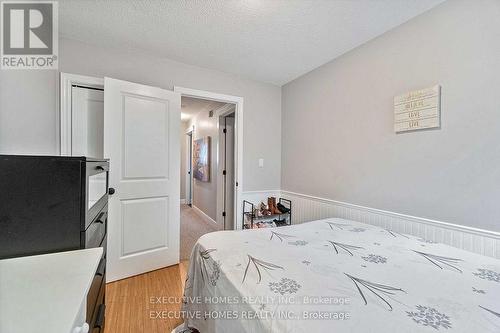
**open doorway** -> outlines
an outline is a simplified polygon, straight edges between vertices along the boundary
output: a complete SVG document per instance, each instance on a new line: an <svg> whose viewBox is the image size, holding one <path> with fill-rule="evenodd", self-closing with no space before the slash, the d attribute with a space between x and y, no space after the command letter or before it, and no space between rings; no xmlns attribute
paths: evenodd
<svg viewBox="0 0 500 333"><path fill-rule="evenodd" d="M198 238L207 233L222 230L234 230L237 225L236 205L238 193L238 138L237 116L238 104L229 100L210 98L203 96L184 95L181 91L181 116L182 126L181 131L183 146L181 150L181 229L180 249L181 260L189 259L191 251Z"/></svg>
<svg viewBox="0 0 500 333"><path fill-rule="evenodd" d="M181 102L182 140L185 144L181 149L181 179L185 179L184 184L181 184L181 206L180 255L181 259L189 259L191 251L198 238L207 233L232 228L233 208L229 209L234 202L234 198L230 198L230 193L234 194L230 184L235 184L234 173L234 126L234 104L189 97L182 97ZM221 206L224 212L220 212Z"/></svg>

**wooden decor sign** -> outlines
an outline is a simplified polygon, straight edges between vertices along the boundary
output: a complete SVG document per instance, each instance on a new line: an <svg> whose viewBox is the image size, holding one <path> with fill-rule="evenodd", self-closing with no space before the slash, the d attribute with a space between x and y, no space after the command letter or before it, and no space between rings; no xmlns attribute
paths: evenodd
<svg viewBox="0 0 500 333"><path fill-rule="evenodd" d="M395 97L394 100L394 128L395 132L401 132L440 127L440 107L441 87L438 85L406 93Z"/></svg>

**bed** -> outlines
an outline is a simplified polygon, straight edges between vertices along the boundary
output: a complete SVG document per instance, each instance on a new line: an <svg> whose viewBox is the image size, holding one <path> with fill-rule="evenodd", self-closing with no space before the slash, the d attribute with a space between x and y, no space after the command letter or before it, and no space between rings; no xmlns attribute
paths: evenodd
<svg viewBox="0 0 500 333"><path fill-rule="evenodd" d="M186 280L183 303L184 330L195 329L202 333L223 332L494 332L500 332L500 260L482 256L408 235L353 221L335 218L315 221L286 227L239 231L223 231L203 235L194 247Z"/></svg>

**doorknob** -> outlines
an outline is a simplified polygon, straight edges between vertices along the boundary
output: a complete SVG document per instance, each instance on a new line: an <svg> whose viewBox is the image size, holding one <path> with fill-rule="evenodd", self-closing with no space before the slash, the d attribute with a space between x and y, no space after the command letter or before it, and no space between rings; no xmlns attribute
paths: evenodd
<svg viewBox="0 0 500 333"><path fill-rule="evenodd" d="M108 190L108 194L111 195L113 195L115 193L115 189L110 187Z"/></svg>

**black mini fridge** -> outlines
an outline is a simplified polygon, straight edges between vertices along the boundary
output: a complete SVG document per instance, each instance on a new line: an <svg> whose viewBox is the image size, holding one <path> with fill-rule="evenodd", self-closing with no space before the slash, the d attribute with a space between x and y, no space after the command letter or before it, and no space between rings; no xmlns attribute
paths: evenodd
<svg viewBox="0 0 500 333"><path fill-rule="evenodd" d="M106 245L108 206L108 192L113 193L108 188L109 161L104 159L94 159L83 157L45 156L0 155L0 259L96 247L104 247L103 255L87 297L87 321L94 332L102 332L104 325L104 312L106 257Z"/></svg>

